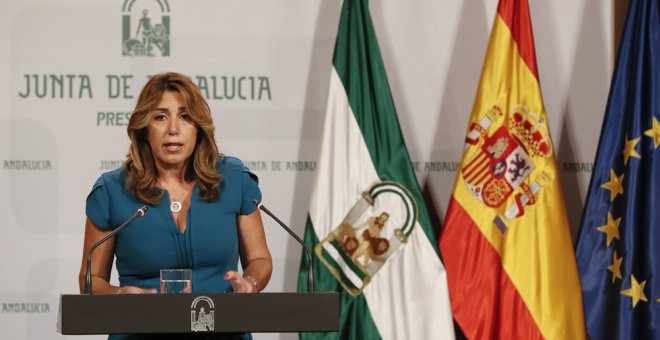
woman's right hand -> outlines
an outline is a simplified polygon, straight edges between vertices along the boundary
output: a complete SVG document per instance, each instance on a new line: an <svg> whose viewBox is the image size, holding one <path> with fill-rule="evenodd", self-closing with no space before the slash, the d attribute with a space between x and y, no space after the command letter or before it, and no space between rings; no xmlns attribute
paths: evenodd
<svg viewBox="0 0 660 340"><path fill-rule="evenodd" d="M154 294L158 293L157 289L153 288L149 289L144 289L139 287L133 286L125 286L123 287L119 287L117 294Z"/></svg>

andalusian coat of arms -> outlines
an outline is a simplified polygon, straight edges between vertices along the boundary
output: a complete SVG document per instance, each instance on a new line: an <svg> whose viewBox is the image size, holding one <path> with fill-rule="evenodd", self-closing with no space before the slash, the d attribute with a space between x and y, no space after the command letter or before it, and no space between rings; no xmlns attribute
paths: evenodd
<svg viewBox="0 0 660 340"><path fill-rule="evenodd" d="M407 243L408 238L417 222L417 205L414 198L408 190L398 183L394 182L381 182L372 186L366 191L362 195L347 213L342 222L315 246L315 252L321 261L351 295L355 296L359 295L372 278L395 252Z"/></svg>

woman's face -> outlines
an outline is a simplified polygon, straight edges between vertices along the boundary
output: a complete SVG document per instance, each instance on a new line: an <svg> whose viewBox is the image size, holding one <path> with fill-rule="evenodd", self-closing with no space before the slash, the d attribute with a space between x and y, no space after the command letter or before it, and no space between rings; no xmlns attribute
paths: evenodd
<svg viewBox="0 0 660 340"><path fill-rule="evenodd" d="M148 138L151 150L157 165L161 168L167 169L176 168L183 168L186 162L193 152L196 144L197 128L193 122L182 99L180 94L175 92L164 92L164 93L156 109L156 113L147 126Z"/></svg>

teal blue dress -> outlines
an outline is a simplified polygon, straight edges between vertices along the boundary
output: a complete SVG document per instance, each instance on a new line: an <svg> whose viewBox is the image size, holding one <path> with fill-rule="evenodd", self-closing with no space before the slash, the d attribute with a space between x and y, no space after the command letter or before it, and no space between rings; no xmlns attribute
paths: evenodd
<svg viewBox="0 0 660 340"><path fill-rule="evenodd" d="M186 219L186 230L182 233L178 228L169 209L170 200L167 190L158 205L149 207L147 212L116 234L115 245L116 264L120 285L159 289L160 269L192 269L192 292L232 292L231 283L222 277L228 270L237 270L239 258L239 245L237 225L237 216L250 214L256 210L253 200L261 201L261 193L256 175L252 174L237 158L222 156L215 167L223 179L219 189L219 198L210 202L201 201L199 187L194 187ZM125 189L126 172L123 167L103 174L96 182L87 198L86 213L91 222L103 229L111 229L125 221L144 205Z"/></svg>

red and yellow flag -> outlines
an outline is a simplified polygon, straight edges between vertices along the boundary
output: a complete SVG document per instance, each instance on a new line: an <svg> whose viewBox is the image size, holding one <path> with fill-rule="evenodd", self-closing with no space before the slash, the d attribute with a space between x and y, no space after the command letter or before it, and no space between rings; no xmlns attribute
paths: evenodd
<svg viewBox="0 0 660 340"><path fill-rule="evenodd" d="M530 16L527 0L500 0L495 18L480 81L468 127L463 158L457 175L440 242L440 246L447 272L453 315L469 339L584 339L585 335L581 291L569 227L565 211L553 146L540 88Z"/></svg>

